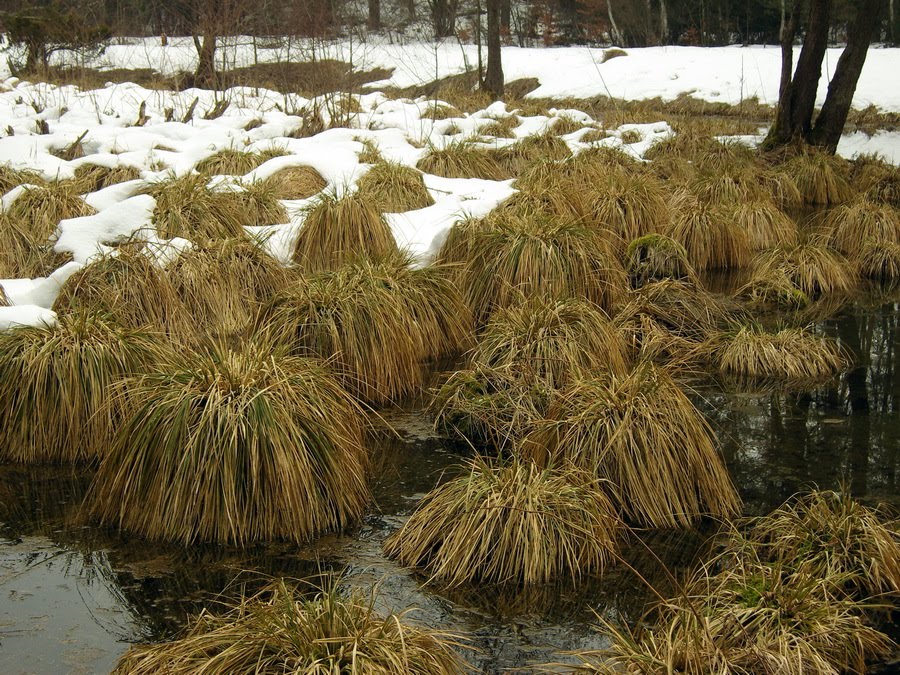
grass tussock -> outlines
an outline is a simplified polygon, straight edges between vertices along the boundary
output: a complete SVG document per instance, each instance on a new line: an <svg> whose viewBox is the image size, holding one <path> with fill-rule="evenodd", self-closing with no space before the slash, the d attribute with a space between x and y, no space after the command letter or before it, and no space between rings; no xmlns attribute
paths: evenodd
<svg viewBox="0 0 900 675"><path fill-rule="evenodd" d="M79 311L106 316L117 324L132 329L145 326L162 334L180 333L190 321L167 273L141 245L122 245L113 253L98 258L68 278L61 288L53 307L54 311L62 314Z"/></svg>
<svg viewBox="0 0 900 675"><path fill-rule="evenodd" d="M878 510L865 506L846 494L818 490L793 497L769 515L755 519L746 538L765 561L794 566L816 578L836 580L849 595L857 600L878 599L900 602L900 536L896 528L896 520Z"/></svg>
<svg viewBox="0 0 900 675"><path fill-rule="evenodd" d="M282 169L278 171L264 181L273 192L274 197L281 200L287 200L306 199L315 195L327 187L327 182L316 170L308 166L297 166Z"/></svg>
<svg viewBox="0 0 900 675"><path fill-rule="evenodd" d="M317 274L292 284L277 302L275 322L287 332L297 349L306 350L332 361L343 377L346 386L364 399L379 402L395 401L417 390L423 382L422 362L452 354L469 345L471 326L471 315L451 280L438 266L412 270L406 260L398 256L376 262L360 261L331 272Z"/></svg>
<svg viewBox="0 0 900 675"><path fill-rule="evenodd" d="M609 371L619 374L626 373L628 362L627 349L623 339L604 311L589 302L576 298L560 299L539 295L499 311L493 315L481 334L471 357L473 362L491 369L508 370L527 380L538 379L551 389L559 388L574 377L584 377L592 373Z"/></svg>
<svg viewBox="0 0 900 675"><path fill-rule="evenodd" d="M594 229L571 222L524 216L518 216L498 223L490 229L476 229L471 232L472 256L466 261L462 274L462 289L478 321L484 321L494 311L515 304L520 297L543 293L553 298L582 297L607 310L621 298L627 283L624 271L601 234Z"/></svg>
<svg viewBox="0 0 900 675"><path fill-rule="evenodd" d="M900 278L900 244L892 244L886 243L878 244L870 242L864 246L859 258L859 271L862 276L883 281L894 280Z"/></svg>
<svg viewBox="0 0 900 675"><path fill-rule="evenodd" d="M683 246L669 237L658 234L648 234L631 241L626 250L626 270L634 286L641 286L650 281L668 279L694 279L696 275L688 259L687 252Z"/></svg>
<svg viewBox="0 0 900 675"><path fill-rule="evenodd" d="M296 242L293 255L294 261L308 270L335 270L347 262L360 257L381 258L399 254L396 241L375 200L366 193L358 191L340 197L333 194L326 194L308 208L305 220Z"/></svg>
<svg viewBox="0 0 900 675"><path fill-rule="evenodd" d="M379 211L389 213L396 213L420 209L433 205L434 201L426 187L421 172L413 168L397 163L382 162L374 165L360 180L358 184L359 191L370 199Z"/></svg>
<svg viewBox="0 0 900 675"><path fill-rule="evenodd" d="M768 333L755 326L742 326L737 331L716 340L715 357L719 368L725 372L757 378L774 378L786 380L818 380L836 375L847 367L847 358L840 346L833 340L817 336L803 328L786 328L774 333Z"/></svg>
<svg viewBox="0 0 900 675"><path fill-rule="evenodd" d="M89 512L97 519L150 538L190 544L199 541L241 544L278 539L300 541L348 526L361 516L368 501L360 410L332 374L315 360L284 355L264 344L245 343L238 351L215 345L202 352L175 356L156 371L131 380L124 391L127 416L102 462L88 496Z"/></svg>
<svg viewBox="0 0 900 675"><path fill-rule="evenodd" d="M465 141L451 142L442 149L432 147L418 163L417 168L426 173L449 178L478 178L490 180L505 180L513 177L514 173L510 171L507 165L507 154L500 151L484 148Z"/></svg>
<svg viewBox="0 0 900 675"><path fill-rule="evenodd" d="M748 285L752 287L758 285L773 288L786 288L788 282L810 299L834 293L844 293L850 291L856 280L856 269L850 262L837 252L817 242L805 242L789 248L776 248L759 254L753 262L752 275Z"/></svg>
<svg viewBox="0 0 900 675"><path fill-rule="evenodd" d="M34 242L46 242L54 233L61 220L93 215L97 212L86 203L79 193L78 186L69 181L46 183L42 186L26 188L8 208L7 215Z"/></svg>
<svg viewBox="0 0 900 675"><path fill-rule="evenodd" d="M670 218L665 189L663 183L651 175L619 169L606 172L590 185L589 209L591 222L612 231L624 242L629 242L644 235L664 229Z"/></svg>
<svg viewBox="0 0 900 675"><path fill-rule="evenodd" d="M689 184L689 189L703 202L713 205L734 205L740 202L751 200L758 200L767 196L758 181L756 171L743 167L737 168L717 168L711 171L701 171Z"/></svg>
<svg viewBox="0 0 900 675"><path fill-rule="evenodd" d="M0 193L5 194L15 187L26 184L41 186L45 185L46 181L36 172L25 169L15 169L7 164L0 164Z"/></svg>
<svg viewBox="0 0 900 675"><path fill-rule="evenodd" d="M720 209L708 206L691 194L681 193L674 197L671 203L673 214L671 222L663 229L663 233L683 246L693 267L699 271L710 269L726 269L747 267L752 259L751 241L748 231L729 217Z"/></svg>
<svg viewBox="0 0 900 675"><path fill-rule="evenodd" d="M541 380L527 379L518 372L508 369L494 369L475 363L472 368L454 372L434 391L429 410L434 419L435 429L476 446L489 446L501 451L513 448L533 429L533 425L546 414L552 392Z"/></svg>
<svg viewBox="0 0 900 675"><path fill-rule="evenodd" d="M385 541L384 553L405 565L420 569L431 578L453 586L476 581L484 582L543 583L565 576L576 578L588 573L600 573L613 557L620 525L612 505L596 479L586 472L571 468L555 470L541 468L531 462L514 461L492 464L478 457L472 462L468 473L440 485L425 496L404 526Z"/></svg>
<svg viewBox="0 0 900 675"><path fill-rule="evenodd" d="M692 368L698 360L705 360L708 350L705 341L727 323L730 312L723 302L695 283L687 281L665 280L647 283L631 294L614 318L614 322L624 337L632 353L643 358L666 364L673 368L682 366Z"/></svg>
<svg viewBox="0 0 900 675"><path fill-rule="evenodd" d="M214 239L239 238L246 236L245 226L267 225L285 221L287 216L270 188L262 183L248 184L243 190L215 191L208 187L206 176L195 174L158 182L147 190L157 201L153 216L153 222L161 238L183 237L196 243Z"/></svg>
<svg viewBox="0 0 900 675"><path fill-rule="evenodd" d="M865 194L869 199L877 203L900 208L900 168L888 164L880 160L861 158L854 161L854 184L858 185L861 193Z"/></svg>
<svg viewBox="0 0 900 675"><path fill-rule="evenodd" d="M822 219L822 226L825 232L825 240L828 245L852 259L858 259L867 245L900 244L900 213L894 208L877 203L863 196L829 210Z"/></svg>
<svg viewBox="0 0 900 675"><path fill-rule="evenodd" d="M112 168L98 165L84 164L75 169L74 181L77 185L77 190L82 193L94 192L120 183L140 179L141 173L137 167L123 165Z"/></svg>
<svg viewBox="0 0 900 675"><path fill-rule="evenodd" d="M287 274L283 267L256 243L245 239L227 239L207 242L183 251L172 261L167 269L168 280L184 310L190 317L192 333L201 339L223 339L244 335L263 305L286 286Z"/></svg>
<svg viewBox="0 0 900 675"><path fill-rule="evenodd" d="M242 151L231 148L226 148L215 153L197 163L195 170L207 177L215 175L234 175L241 176L257 168L265 162L272 158L285 155L284 151L276 149L259 152L250 152Z"/></svg>
<svg viewBox="0 0 900 675"><path fill-rule="evenodd" d="M715 435L707 422L667 372L648 363L641 363L628 375L577 381L552 403L546 421L540 424L523 448L541 463L571 463L607 481L611 495L627 521L652 527L688 527L702 517L728 518L739 512L740 500L715 445Z"/></svg>
<svg viewBox="0 0 900 675"><path fill-rule="evenodd" d="M30 278L46 276L72 258L68 254L55 253L53 244L43 232L35 232L27 222L9 217L7 214L0 213L0 278Z"/></svg>
<svg viewBox="0 0 900 675"><path fill-rule="evenodd" d="M869 625L859 613L859 604L837 592L830 580L762 563L750 556L717 572L713 564L705 565L689 581L682 596L672 598L656 609L656 621L634 631L604 622L603 628L611 633L612 645L607 650L581 653L582 671L604 673L630 673L667 672L674 666L680 673L777 673L787 675L822 673L866 672L866 661L889 655L894 646L890 638Z"/></svg>
<svg viewBox="0 0 900 675"><path fill-rule="evenodd" d="M780 209L769 198L754 200L742 201L727 209L724 217L742 228L747 232L751 249L757 251L778 247L788 247L796 245L799 239L799 233L796 223Z"/></svg>
<svg viewBox="0 0 900 675"><path fill-rule="evenodd" d="M571 157L571 151L567 143L551 132L527 136L513 144L506 147L501 151L504 163L507 168L508 177L517 175L536 162L545 161L560 161Z"/></svg>
<svg viewBox="0 0 900 675"><path fill-rule="evenodd" d="M521 121L519 117L513 114L504 116L488 118L487 123L479 127L479 134L503 138L514 138L515 135L513 130L520 125Z"/></svg>
<svg viewBox="0 0 900 675"><path fill-rule="evenodd" d="M103 456L119 418L118 408L113 403L113 389L122 378L140 373L152 361L153 341L147 333L120 328L99 317L85 314L72 314L61 317L58 324L52 327L22 327L0 333L0 405L6 421L0 434L0 456L6 461L29 463L85 462Z"/></svg>
<svg viewBox="0 0 900 675"><path fill-rule="evenodd" d="M407 619L408 612L382 614L376 610L375 590L368 594L359 590L343 591L333 579L312 590L279 578L253 596L245 597L221 614L205 611L191 619L184 634L172 642L132 647L120 660L114 672L120 675L150 675L163 672L174 675L202 672L212 674L290 672L299 675L330 675L334 673L378 673L398 675L463 675L469 667L454 649L465 645L458 636L416 626Z"/></svg>
<svg viewBox="0 0 900 675"><path fill-rule="evenodd" d="M796 184L805 203L811 205L834 205L850 200L853 190L847 180L848 169L845 161L823 152L805 152L790 159L782 165L781 171L791 177Z"/></svg>
<svg viewBox="0 0 900 675"><path fill-rule="evenodd" d="M453 106L449 104L441 103L434 103L426 107L421 113L421 118L436 121L464 117L463 113Z"/></svg>

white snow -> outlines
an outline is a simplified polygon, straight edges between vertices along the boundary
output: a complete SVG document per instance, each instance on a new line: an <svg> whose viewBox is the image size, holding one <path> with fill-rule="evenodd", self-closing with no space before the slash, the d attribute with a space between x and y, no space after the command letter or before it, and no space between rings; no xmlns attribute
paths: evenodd
<svg viewBox="0 0 900 675"><path fill-rule="evenodd" d="M192 173L200 161L225 148L254 152L276 148L285 152L242 177L213 179L213 190L240 190L247 182L264 179L285 167L312 166L327 180L326 193L351 191L370 166L359 161L365 142L373 144L386 159L414 167L428 149L465 141L498 148L545 131L569 118L585 127L563 137L574 153L590 146L616 146L640 158L652 144L674 133L667 123L631 124L607 130L608 137L588 144L581 140L590 129L604 129L603 122L573 108L550 108L545 115L527 116L499 102L473 114L435 122L425 113L436 100L393 100L376 91L355 98L360 105L348 128L329 129L310 138L290 137L303 123L300 114L322 109L325 101L261 88L237 87L222 91L192 89L180 92L144 88L133 83L111 84L91 91L7 78L0 91L0 164L34 171L45 180L69 179L83 165L138 168L141 178L84 195L97 214L60 222L52 239L55 251L72 254L73 260L45 278L0 281L13 307L0 308L0 328L54 322L52 305L64 280L98 255L114 251L112 245L134 235L146 241L162 266L192 243L183 239L169 241L159 238L151 219L156 200L141 193L149 182ZM503 50L506 79L536 78L540 85L528 96L577 99L605 95L630 99L660 98L669 101L687 95L714 102L737 104L752 98L771 105L777 98L781 53L774 47L683 48L667 47L627 50L627 55L601 64L602 50L585 48L525 49L510 47ZM514 193L510 181L442 178L426 174L423 178L436 204L416 211L386 216L399 244L424 265L434 256L453 224L463 218L484 216ZM356 69L389 68L392 76L378 85L409 86L465 71L476 59L474 45L358 43L317 44L318 54L346 60L352 47ZM166 48L147 38L111 46L94 66L124 68L154 68L163 74L192 69L196 55L190 38L172 38ZM900 111L900 87L894 86L900 65L900 49L871 49L853 102L857 108L872 104L885 111ZM287 222L247 228L279 260L289 265L291 250L313 199L286 201ZM308 55L312 43L283 41L253 50L249 38L235 38L222 53L231 66ZM858 132L844 137L838 151L845 156L875 152L900 165L900 133L881 131L870 137ZM486 139L478 136L485 125L512 115L520 117L512 139ZM829 50L818 97L822 99L841 50ZM86 156L68 162L56 155L79 138ZM28 186L21 186L2 196L0 207L5 212ZM221 117L204 119L220 100L230 103ZM637 132L638 142L623 143L625 132Z"/></svg>

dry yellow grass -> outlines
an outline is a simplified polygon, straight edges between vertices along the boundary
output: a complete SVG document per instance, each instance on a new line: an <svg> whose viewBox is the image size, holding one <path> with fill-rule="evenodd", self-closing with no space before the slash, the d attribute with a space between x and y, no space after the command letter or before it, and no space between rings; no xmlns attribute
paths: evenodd
<svg viewBox="0 0 900 675"><path fill-rule="evenodd" d="M276 198L285 200L304 199L311 197L325 189L328 183L323 178L314 168L307 166L297 166L282 169L276 172L265 181L272 190Z"/></svg>
<svg viewBox="0 0 900 675"><path fill-rule="evenodd" d="M385 553L405 565L419 568L432 579L452 585L478 581L483 582L544 583L566 576L576 578L589 573L601 573L615 555L620 525L613 506L596 479L589 474L569 467L555 470L541 468L533 463L518 461L492 463L476 457L466 474L442 484L423 497L413 514L400 530L389 537L384 544Z"/></svg>
<svg viewBox="0 0 900 675"><path fill-rule="evenodd" d="M398 163L381 162L374 165L358 182L358 190L372 201L375 207L382 212L395 213L420 209L433 205L434 201L427 189L420 171Z"/></svg>
<svg viewBox="0 0 900 675"><path fill-rule="evenodd" d="M522 449L543 465L570 463L603 479L610 490L610 497L627 521L651 527L688 527L702 517L730 518L740 510L740 500L715 445L715 435L707 422L665 370L644 362L625 376L612 375L576 382L552 402L545 422L540 423Z"/></svg>

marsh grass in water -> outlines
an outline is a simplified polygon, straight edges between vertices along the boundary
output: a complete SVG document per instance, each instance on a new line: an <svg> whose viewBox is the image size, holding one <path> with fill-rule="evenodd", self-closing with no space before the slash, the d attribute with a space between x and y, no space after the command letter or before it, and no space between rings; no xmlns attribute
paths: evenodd
<svg viewBox="0 0 900 675"><path fill-rule="evenodd" d="M688 259L696 270L741 268L749 265L752 259L752 247L749 233L741 223L736 222L719 207L709 206L692 194L685 192L678 192L671 200L670 207L673 211L671 222L662 229L663 233L683 246L688 255Z"/></svg>
<svg viewBox="0 0 900 675"><path fill-rule="evenodd" d="M537 295L495 313L480 335L471 356L472 362L491 368L515 372L527 380L534 378L544 382L549 389L558 388L574 377L583 376L597 372L610 372L622 374L627 371L629 358L624 340L603 310L589 302L575 298L559 299Z"/></svg>
<svg viewBox="0 0 900 675"><path fill-rule="evenodd" d="M499 222L489 229L470 230L472 254L463 267L461 287L478 321L484 321L495 311L516 303L521 296L540 292L556 298L583 297L607 310L623 295L627 285L627 278L621 264L599 232L591 228L565 220L522 216Z"/></svg>
<svg viewBox="0 0 900 675"><path fill-rule="evenodd" d="M7 461L27 463L51 463L87 461L102 457L121 419L119 407L114 399L114 388L123 378L139 374L149 368L155 357L156 348L153 336L145 331L124 329L99 316L77 313L62 316L57 325L50 327L20 327L0 333L0 405L6 421L0 434L0 456Z"/></svg>
<svg viewBox="0 0 900 675"><path fill-rule="evenodd" d="M271 309L274 322L296 349L309 351L333 362L348 387L364 399L379 402L395 401L416 391L423 384L423 362L452 354L468 347L471 330L471 315L451 280L439 266L412 269L409 259L396 255L375 261L360 260L336 270L296 279L276 301Z"/></svg>
<svg viewBox="0 0 900 675"><path fill-rule="evenodd" d="M851 290L856 282L858 272L856 266L839 253L816 240L804 242L792 247L776 248L760 253L753 261L751 278L747 285L750 292L755 287L768 288L786 291L791 285L809 299L816 299L822 296L837 293L845 293Z"/></svg>
<svg viewBox="0 0 900 675"><path fill-rule="evenodd" d="M713 338L715 361L723 371L739 375L760 378L773 378L785 380L820 380L831 377L846 369L850 361L838 343L831 339L817 336L807 329L797 328L784 328L774 333L766 332L757 325L742 326L717 338Z"/></svg>
<svg viewBox="0 0 900 675"><path fill-rule="evenodd" d="M688 527L703 517L728 518L739 512L740 500L716 446L715 434L700 412L666 371L648 363L641 363L625 376L610 375L575 382L552 401L545 421L540 422L522 450L543 465L570 463L601 478L610 491L610 497L627 521L649 527Z"/></svg>
<svg viewBox="0 0 900 675"><path fill-rule="evenodd" d="M458 652L468 647L461 636L418 626L408 619L409 610L384 615L376 609L376 591L346 590L334 579L324 581L320 588L308 588L299 583L279 578L254 595L243 597L220 613L205 611L191 619L185 633L176 640L156 645L133 646L121 659L114 673L121 675L148 675L163 672L175 675L201 672L215 674L291 672L300 675L331 675L338 673L401 675L463 675L470 668Z"/></svg>
<svg viewBox="0 0 900 675"><path fill-rule="evenodd" d="M683 246L669 237L659 234L649 234L632 240L625 250L626 270L634 286L641 286L653 280L674 279L696 280L696 274L688 259L687 252Z"/></svg>
<svg viewBox="0 0 900 675"><path fill-rule="evenodd" d="M384 553L405 565L418 568L433 579L453 586L473 581L492 582L540 583L563 577L576 578L589 573L601 573L617 551L620 525L613 506L597 479L586 472L569 467L554 469L542 468L529 461L490 462L476 457L467 472L440 485L425 496L404 526L385 541Z"/></svg>
<svg viewBox="0 0 900 675"><path fill-rule="evenodd" d="M265 342L244 343L238 351L216 344L203 352L174 354L153 372L125 381L121 390L126 416L102 461L85 503L93 518L152 539L189 544L206 541L241 545L270 540L304 541L328 531L337 531L357 521L368 503L361 411L330 371L316 360L286 355Z"/></svg>

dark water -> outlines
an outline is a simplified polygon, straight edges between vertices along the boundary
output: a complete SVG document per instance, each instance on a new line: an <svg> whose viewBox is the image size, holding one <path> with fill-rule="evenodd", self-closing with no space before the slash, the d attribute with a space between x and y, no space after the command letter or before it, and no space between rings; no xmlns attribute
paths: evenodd
<svg viewBox="0 0 900 675"><path fill-rule="evenodd" d="M413 617L423 624L471 634L477 651L467 655L481 672L528 671L531 664L568 661L561 651L604 646L604 637L591 628L595 612L609 618L635 618L652 596L634 573L621 564L600 579L584 580L578 585L516 589L488 587L451 589L422 586L423 580L382 557L381 542L412 511L416 498L430 489L463 458L433 435L420 412L387 414L386 421L400 432L400 438L384 435L373 441L376 455L373 511L355 531L323 538L307 546L278 544L241 551L202 546L189 550L155 544L83 524L78 508L90 479L89 473L63 468L0 467L0 673L107 673L131 642L166 639L180 631L188 615L260 583L263 575L311 576L322 570L339 570L355 585L379 584L379 601L384 610L419 607ZM845 486L862 499L900 505L897 470L900 456L900 373L898 367L900 304L884 301L858 304L820 326L821 332L840 339L855 355L856 365L846 377L808 393L730 382L697 387L696 400L715 425L726 458L749 514L768 511L797 491L813 485L826 488ZM704 532L649 532L627 547L623 556L642 577L665 593L668 579L657 558L677 573L703 554Z"/></svg>

